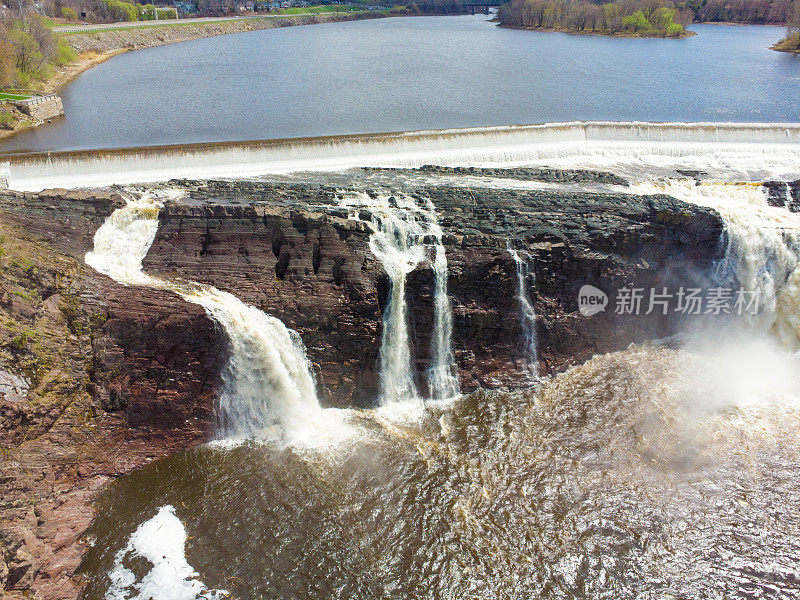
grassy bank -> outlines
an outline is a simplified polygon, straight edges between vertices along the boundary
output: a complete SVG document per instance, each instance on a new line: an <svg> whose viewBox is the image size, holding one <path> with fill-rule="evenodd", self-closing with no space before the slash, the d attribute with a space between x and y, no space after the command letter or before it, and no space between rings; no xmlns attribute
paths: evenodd
<svg viewBox="0 0 800 600"><path fill-rule="evenodd" d="M391 13L387 11L353 11L295 15L290 14L228 20L194 22L190 20L171 21L144 25L134 27L126 26L101 28L67 32L60 34L68 45L79 55L85 52L93 52L100 54L114 53L226 34L281 27L388 17Z"/></svg>
<svg viewBox="0 0 800 600"><path fill-rule="evenodd" d="M60 36L69 36L102 31L110 31L130 29L186 27L197 27L210 24L232 22L270 20L282 17L295 17L317 15L354 14L359 13L370 14L391 12L389 8L381 11L368 10L356 5L319 5L313 6L283 9L264 14L235 17L204 18L200 19L160 20L130 21L108 24L103 23L81 26L69 24L63 25L57 25L61 30L56 29Z"/></svg>

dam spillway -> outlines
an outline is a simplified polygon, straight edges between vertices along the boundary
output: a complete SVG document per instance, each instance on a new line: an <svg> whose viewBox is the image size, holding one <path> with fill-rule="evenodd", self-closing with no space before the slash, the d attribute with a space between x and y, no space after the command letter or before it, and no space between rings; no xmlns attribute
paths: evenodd
<svg viewBox="0 0 800 600"><path fill-rule="evenodd" d="M696 168L713 167L758 172L754 165L768 160L772 169L793 170L800 158L800 124L673 123L617 122L571 122L547 124L387 133L238 142L208 143L99 150L7 154L0 156L0 177L11 190L35 191L50 188L72 188L165 181L180 178L237 178L303 171L336 171L358 167L418 167L425 164L479 166L546 163L555 164L562 160L607 165L623 159L654 157L653 163L691 157Z"/></svg>

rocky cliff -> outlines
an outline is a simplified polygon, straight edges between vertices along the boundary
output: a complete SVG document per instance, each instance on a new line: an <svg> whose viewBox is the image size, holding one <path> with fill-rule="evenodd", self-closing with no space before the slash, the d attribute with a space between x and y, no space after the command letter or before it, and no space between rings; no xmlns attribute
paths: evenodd
<svg viewBox="0 0 800 600"><path fill-rule="evenodd" d="M74 598L80 586L71 578L83 552L81 537L93 514L91 499L105 484L155 458L208 439L213 432L212 411L227 353L225 337L200 308L164 291L122 286L84 266L83 258L99 225L124 201L121 190L75 193L57 190L34 194L0 194L2 292L0 296L0 397L3 499L0 505L0 581L9 590L33 590L42 598ZM662 196L646 197L563 188L522 191L430 185L402 191L435 204L444 231L454 323L453 343L463 390L521 384L528 376L522 364L522 339L515 264L506 247L510 244L524 256L536 278L531 290L537 312L542 366L547 372L641 339L678 332L682 323L669 317L617 317L611 310L587 319L577 312L577 290L586 282L608 291L630 282L642 287L697 282L717 257L723 224L716 213ZM185 198L167 203L160 213L160 229L143 265L148 272L212 284L275 316L302 334L327 405L364 406L374 403L378 387L381 316L388 300L389 279L367 245L371 231L367 222L350 219L338 203L342 191L319 185L252 182L171 182L186 192ZM433 316L433 271L425 262L408 276L407 296L411 341L418 375L428 366ZM573 174L539 175L574 184Z"/></svg>
<svg viewBox="0 0 800 600"><path fill-rule="evenodd" d="M515 264L506 247L511 244L529 260L537 283L531 291L539 318L540 355L546 370L559 369L596 352L617 349L633 341L674 334L681 325L673 318L618 318L611 310L590 320L577 313L577 291L586 282L610 291L632 282L641 287L696 284L717 257L723 225L716 213L662 196L644 198L621 194L547 190L527 191L431 186L410 191L416 198L432 200L440 214L449 265L449 290L454 312L454 345L463 390L515 384L528 379L521 362L522 339ZM283 186L261 183L175 182L186 187L191 200L167 205L162 211L160 231L144 263L148 271L210 283L279 318L302 335L322 384L326 401L337 406L370 404L377 395L381 314L388 299L389 279L367 246L371 231L366 223L347 219L336 198L343 193L320 186ZM433 319L433 272L428 263L409 274L407 289L410 331L419 375L427 368Z"/></svg>

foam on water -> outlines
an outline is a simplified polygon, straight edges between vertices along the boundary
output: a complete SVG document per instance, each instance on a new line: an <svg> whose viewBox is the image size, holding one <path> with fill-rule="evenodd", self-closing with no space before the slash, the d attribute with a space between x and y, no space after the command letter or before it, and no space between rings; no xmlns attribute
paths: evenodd
<svg viewBox="0 0 800 600"><path fill-rule="evenodd" d="M188 564L185 554L187 535L185 528L176 515L174 507L167 505L160 508L155 516L141 524L131 536L126 547L117 552L114 565L109 575L111 584L106 594L106 600L219 600L229 596L226 590L209 589L199 578L199 574ZM146 559L152 566L140 580L126 564L136 558Z"/></svg>

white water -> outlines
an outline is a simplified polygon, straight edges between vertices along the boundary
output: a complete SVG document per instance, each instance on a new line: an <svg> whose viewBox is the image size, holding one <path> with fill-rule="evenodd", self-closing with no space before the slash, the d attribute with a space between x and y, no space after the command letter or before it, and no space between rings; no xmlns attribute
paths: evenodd
<svg viewBox="0 0 800 600"><path fill-rule="evenodd" d="M168 505L160 508L155 516L141 524L131 536L126 546L116 553L114 566L109 574L111 585L106 594L106 600L219 600L229 595L226 590L210 590L199 578L199 574L188 564L185 554L187 535L185 528L175 514L175 508ZM136 557L146 559L153 567L138 581L133 571L125 566L126 562Z"/></svg>
<svg viewBox="0 0 800 600"><path fill-rule="evenodd" d="M365 193L349 192L339 201L341 206L350 209L350 218L359 219L361 209L368 209L373 232L370 238L370 249L383 266L390 280L390 295L388 304L384 310L380 356L381 403L394 403L420 399L414 382L408 323L406 295L406 276L428 257L429 241L434 240L432 266L435 276L434 303L434 328L431 345L432 361L427 373L432 400L452 398L460 393L452 347L452 312L447 290L447 261L442 239L442 231L432 202L423 209L412 197L379 195L372 197Z"/></svg>
<svg viewBox="0 0 800 600"><path fill-rule="evenodd" d="M521 257L518 251L512 248L509 243L508 250L515 262L518 285L517 295L520 306L521 320L525 345L525 365L532 377L536 377L538 370L537 335L536 330L536 316L529 290L529 281L534 282L534 274L529 271L527 262Z"/></svg>
<svg viewBox="0 0 800 600"><path fill-rule="evenodd" d="M427 375L431 399L438 400L453 398L459 395L460 388L457 376L457 367L452 346L452 308L447 288L448 284L448 266L445 249L442 240L443 235L433 203L428 200L428 219L429 227L435 241L433 268L435 277L434 304L434 328L432 342L432 363L428 370Z"/></svg>
<svg viewBox="0 0 800 600"><path fill-rule="evenodd" d="M724 281L737 280L745 290L759 291L761 295L759 314L751 320L757 330L774 333L789 349L797 349L800 339L800 214L790 212L785 208L769 206L767 202L767 191L763 186L751 184L732 184L721 182L704 182L698 185L692 180L683 179L633 185L630 191L637 193L665 193L690 203L713 208L721 215L726 225L727 241L724 258L717 268L717 277Z"/></svg>
<svg viewBox="0 0 800 600"><path fill-rule="evenodd" d="M431 131L218 144L195 144L178 149L153 147L103 151L68 152L10 156L0 168L11 189L37 191L50 187L81 187L163 181L175 178L243 177L308 170L333 171L364 166L418 167L424 164L490 166L536 165L613 168L623 165L652 165L737 174L737 178L760 178L766 170L781 180L798 171L800 156L800 124L790 124L573 122L537 125Z"/></svg>
<svg viewBox="0 0 800 600"><path fill-rule="evenodd" d="M147 193L131 196L126 207L116 210L96 232L93 250L86 255L86 263L120 283L147 286L174 292L189 302L202 306L211 317L223 327L230 343L230 357L223 373L224 387L217 407L220 432L223 437L242 437L265 433L270 428L280 424L282 434L290 438L306 437L309 428L314 428L322 412L316 397L316 387L310 364L299 336L280 321L241 301L234 296L210 286L193 283L179 283L151 276L142 271L142 262L154 240L158 227L158 212L167 196Z"/></svg>

